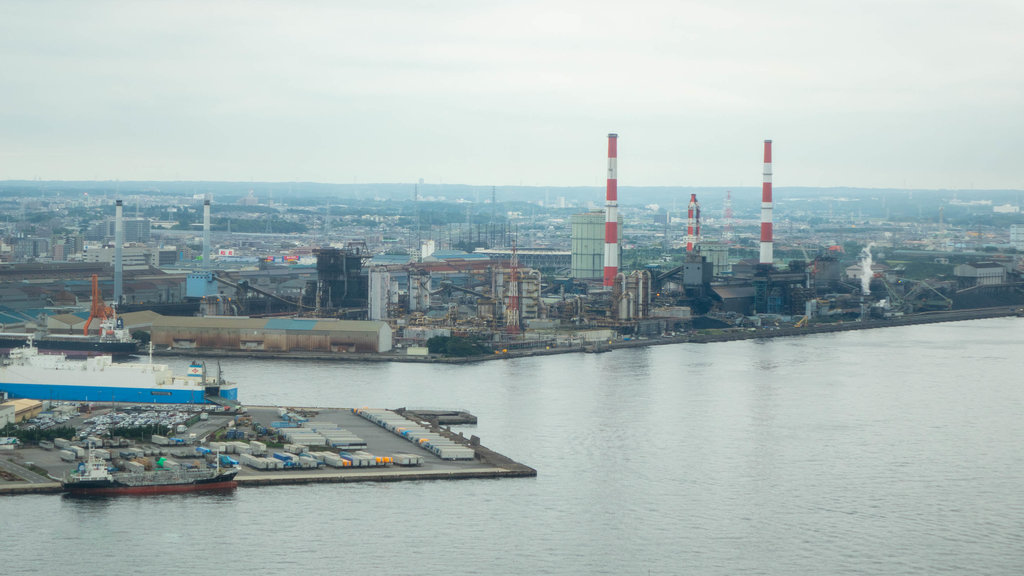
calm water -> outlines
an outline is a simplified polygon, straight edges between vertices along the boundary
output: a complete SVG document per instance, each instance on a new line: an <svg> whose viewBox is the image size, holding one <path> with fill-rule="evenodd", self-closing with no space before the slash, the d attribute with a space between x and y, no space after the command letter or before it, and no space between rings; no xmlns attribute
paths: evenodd
<svg viewBox="0 0 1024 576"><path fill-rule="evenodd" d="M223 361L226 376L241 383L240 396L248 404L466 408L481 418L471 429L486 445L538 469L537 479L457 481L241 489L232 494L74 500L53 495L0 498L0 535L7 551L3 574L124 574L155 570L160 574L328 574L1019 574L1024 573L1024 388L1021 381L1024 319L999 319L763 341L686 345L451 366Z"/></svg>

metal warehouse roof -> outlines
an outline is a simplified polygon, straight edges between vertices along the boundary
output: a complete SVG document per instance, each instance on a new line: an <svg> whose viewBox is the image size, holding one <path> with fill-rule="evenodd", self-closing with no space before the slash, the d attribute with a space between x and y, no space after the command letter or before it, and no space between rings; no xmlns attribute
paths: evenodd
<svg viewBox="0 0 1024 576"><path fill-rule="evenodd" d="M322 332L331 331L354 332L378 332L387 323L380 321L363 321L328 319L268 318L203 317L177 317L165 316L158 319L154 319L152 324L154 328L198 328L264 330L311 331Z"/></svg>

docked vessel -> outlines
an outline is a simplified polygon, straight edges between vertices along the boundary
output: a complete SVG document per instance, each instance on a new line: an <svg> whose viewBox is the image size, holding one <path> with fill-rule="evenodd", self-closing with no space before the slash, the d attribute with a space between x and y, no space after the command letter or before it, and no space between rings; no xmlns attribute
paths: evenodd
<svg viewBox="0 0 1024 576"><path fill-rule="evenodd" d="M118 357L135 354L138 350L138 342L132 338L129 330L124 327L123 320L117 316L116 310L103 301L97 275L93 274L91 278L92 285L90 314L83 327L82 335L44 335L37 338L33 335L8 333L0 334L0 352L6 353L13 349L24 346L27 340L34 338L39 352L55 354L61 353L71 356L90 356L107 355ZM90 326L94 320L100 323L99 333L95 335L90 333Z"/></svg>
<svg viewBox="0 0 1024 576"><path fill-rule="evenodd" d="M167 364L153 364L151 356L148 363L114 362L111 356L96 356L81 360L72 360L61 354L41 354L31 345L12 350L0 365L0 392L6 392L10 397L58 401L138 403L237 405L237 385L223 380L218 372L216 377L207 377L205 364L193 361L186 376L175 375Z"/></svg>
<svg viewBox="0 0 1024 576"><path fill-rule="evenodd" d="M99 335L86 335L68 334L64 335L50 334L39 336L26 333L0 333L0 353L8 353L14 349L25 346L31 337L41 354L64 354L70 357L83 357L105 355L121 358L137 354L139 350L139 342L131 337L129 330L125 328L120 318L110 318L101 323Z"/></svg>
<svg viewBox="0 0 1024 576"><path fill-rule="evenodd" d="M72 495L160 494L167 493L230 489L236 487L235 476L239 471L238 467L221 467L218 460L216 468L163 468L159 462L155 469L135 472L127 471L110 471L106 462L95 455L89 450L85 462L79 464L77 469L67 473L61 480L62 487Z"/></svg>

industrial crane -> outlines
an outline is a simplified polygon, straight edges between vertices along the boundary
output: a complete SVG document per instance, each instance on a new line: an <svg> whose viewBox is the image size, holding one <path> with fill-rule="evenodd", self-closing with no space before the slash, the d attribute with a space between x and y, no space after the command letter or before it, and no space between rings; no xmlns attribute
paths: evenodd
<svg viewBox="0 0 1024 576"><path fill-rule="evenodd" d="M98 275L94 273L91 277L92 286L90 315L85 324L83 330L84 335L89 335L89 329L90 325L94 319L102 322L113 319L114 315L114 310L103 302L98 284Z"/></svg>

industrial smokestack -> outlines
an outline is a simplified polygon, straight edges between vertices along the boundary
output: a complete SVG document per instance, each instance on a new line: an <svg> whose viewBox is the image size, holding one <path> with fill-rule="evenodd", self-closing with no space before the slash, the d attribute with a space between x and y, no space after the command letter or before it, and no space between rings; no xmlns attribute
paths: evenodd
<svg viewBox="0 0 1024 576"><path fill-rule="evenodd" d="M124 239L123 212L123 200L116 200L115 209L114 270L114 303L115 307L119 306L122 300L123 282L123 273L122 250Z"/></svg>
<svg viewBox="0 0 1024 576"><path fill-rule="evenodd" d="M724 207L724 213L725 225L723 239L726 243L732 243L733 232L732 223L733 217L731 197L731 191L727 191Z"/></svg>
<svg viewBox="0 0 1024 576"><path fill-rule="evenodd" d="M603 285L607 287L613 286L615 278L618 272L619 258L618 233L617 198L617 134L608 134L608 171L606 189L606 211L604 257L604 268Z"/></svg>
<svg viewBox="0 0 1024 576"><path fill-rule="evenodd" d="M772 199L772 179L771 140L764 140L764 159L763 178L761 220L760 255L760 264L770 266L773 261L773 234L772 211L773 206Z"/></svg>
<svg viewBox="0 0 1024 576"><path fill-rule="evenodd" d="M696 194L692 194L688 206L688 218L687 237L686 252L692 252L696 244L699 240L700 232L700 208L696 198Z"/></svg>
<svg viewBox="0 0 1024 576"><path fill-rule="evenodd" d="M210 256L211 252L210 245L210 202L209 198L204 199L203 218L203 261L202 265L204 270L208 270L211 268L210 261Z"/></svg>

